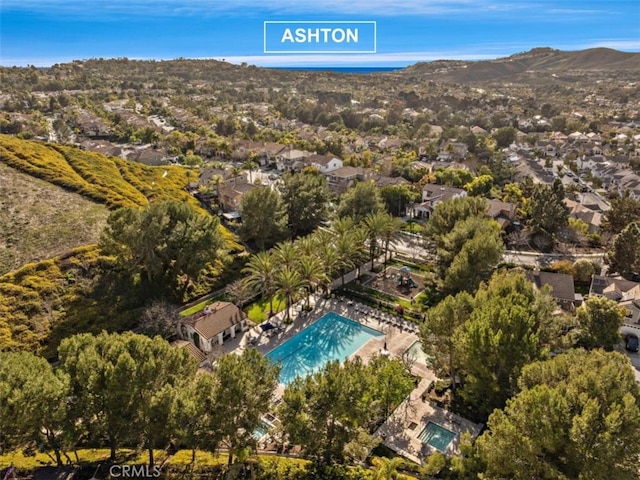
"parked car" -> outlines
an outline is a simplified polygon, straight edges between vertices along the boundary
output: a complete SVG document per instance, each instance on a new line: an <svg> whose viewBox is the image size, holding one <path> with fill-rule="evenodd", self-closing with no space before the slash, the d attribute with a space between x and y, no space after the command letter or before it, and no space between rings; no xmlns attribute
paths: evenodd
<svg viewBox="0 0 640 480"><path fill-rule="evenodd" d="M637 335L636 335L632 333L625 336L625 347L628 351L637 352L640 350L640 343Z"/></svg>

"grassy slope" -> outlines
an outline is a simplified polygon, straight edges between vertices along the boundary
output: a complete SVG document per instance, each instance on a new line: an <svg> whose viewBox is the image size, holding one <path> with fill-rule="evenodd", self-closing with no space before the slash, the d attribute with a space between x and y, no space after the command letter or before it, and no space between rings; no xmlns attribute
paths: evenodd
<svg viewBox="0 0 640 480"><path fill-rule="evenodd" d="M76 148L24 140L0 134L0 161L16 169L82 195L111 208L137 205L142 206L153 200L180 199L198 206L198 202L184 189L187 184L197 178L197 172L179 166L151 167L134 162L83 151Z"/></svg>
<svg viewBox="0 0 640 480"><path fill-rule="evenodd" d="M79 194L71 193L50 183L22 173L0 162L0 231L4 233L0 237L0 276L27 263L59 255L79 246L97 242L100 233L105 223L108 211L105 206L86 199Z"/></svg>
<svg viewBox="0 0 640 480"><path fill-rule="evenodd" d="M122 329L131 327L140 307L133 291L117 279L110 260L102 256L95 246L80 249L72 254L25 265L17 270L0 276L0 350L28 349L52 357L60 340L66 336L79 332ZM104 211L125 206L143 206L154 200L177 199L199 206L198 202L185 190L185 186L196 177L196 172L182 167L149 167L137 163L86 152L74 148L22 140L0 134L0 173L10 167L97 202ZM209 275L222 280L226 267L217 261ZM227 239L228 249L234 251L242 250L228 231L220 226ZM1 229L9 233L0 237L11 239L20 234L10 222L8 228ZM72 227L86 235L87 224L77 223ZM40 228L52 228L46 219L42 217ZM0 194L0 203L7 202L9 195ZM43 252L33 252L34 259L43 256ZM83 222L82 213L78 213L78 222ZM25 211L33 206L24 205ZM24 187L16 185L18 190Z"/></svg>
<svg viewBox="0 0 640 480"><path fill-rule="evenodd" d="M191 182L197 180L197 171L178 166L149 167L136 162L85 151L72 147L22 140L15 137L0 135L0 163L4 163L22 172L47 181L114 209L126 206L144 206L151 201L174 200L182 200L200 208L199 202L186 191L185 187ZM226 239L230 250L241 251L242 247L236 243L233 235L221 225L221 229Z"/></svg>

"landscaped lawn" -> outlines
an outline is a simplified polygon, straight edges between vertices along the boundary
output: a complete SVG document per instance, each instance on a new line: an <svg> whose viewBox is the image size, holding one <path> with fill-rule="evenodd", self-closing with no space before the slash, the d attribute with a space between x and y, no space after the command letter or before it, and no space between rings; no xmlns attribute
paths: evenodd
<svg viewBox="0 0 640 480"><path fill-rule="evenodd" d="M187 309L180 312L180 317L185 317L193 314L203 310L206 306L216 302L223 299L220 297L213 297L197 304Z"/></svg>
<svg viewBox="0 0 640 480"><path fill-rule="evenodd" d="M246 310L249 319L256 323L262 323L268 319L269 310L270 306L268 297L267 299L261 299L249 305ZM285 309L285 299L278 295L273 297L273 314L277 313Z"/></svg>

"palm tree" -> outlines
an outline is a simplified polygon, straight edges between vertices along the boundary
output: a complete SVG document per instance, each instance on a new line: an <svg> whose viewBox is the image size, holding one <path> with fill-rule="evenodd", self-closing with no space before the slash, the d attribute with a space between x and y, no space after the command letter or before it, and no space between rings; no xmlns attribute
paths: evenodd
<svg viewBox="0 0 640 480"><path fill-rule="evenodd" d="M360 270L361 266L367 259L368 255L368 251L366 243L368 237L368 233L367 229L362 227L363 226L358 226L352 230L353 241L355 250L354 253L354 262L357 267L357 277L360 277Z"/></svg>
<svg viewBox="0 0 640 480"><path fill-rule="evenodd" d="M333 221L330 228L334 231L337 236L342 236L354 229L355 225L353 219L350 217L341 217Z"/></svg>
<svg viewBox="0 0 640 480"><path fill-rule="evenodd" d="M304 287L307 291L306 302L307 309L309 307L310 297L311 294L315 289L323 280L326 275L322 264L316 256L303 256L300 260L298 267L298 271L304 283Z"/></svg>
<svg viewBox="0 0 640 480"><path fill-rule="evenodd" d="M312 256L317 257L317 248L318 244L317 233L315 233L296 239L296 247L301 257L308 256Z"/></svg>
<svg viewBox="0 0 640 480"><path fill-rule="evenodd" d="M275 289L275 277L277 272L275 259L269 251L264 251L253 255L241 272L248 274L245 281L250 288L262 292L263 296L269 297L269 317L273 316L273 296Z"/></svg>
<svg viewBox="0 0 640 480"><path fill-rule="evenodd" d="M249 183L253 184L252 176L253 170L257 169L259 165L258 164L258 163L253 160L250 159L243 163L242 167L249 172Z"/></svg>
<svg viewBox="0 0 640 480"><path fill-rule="evenodd" d="M276 262L281 267L288 266L286 267L294 268L297 264L300 257L300 253L296 245L292 241L288 240L283 242L278 243L273 251Z"/></svg>
<svg viewBox="0 0 640 480"><path fill-rule="evenodd" d="M341 283L344 288L344 276L346 271L347 271L355 265L354 260L354 256L356 252L356 247L352 232L348 232L335 239L335 247L341 275Z"/></svg>
<svg viewBox="0 0 640 480"><path fill-rule="evenodd" d="M237 182L237 178L240 177L240 176L242 172L242 168L240 167L235 166L231 167L229 171L230 171L232 178L234 187L236 186Z"/></svg>
<svg viewBox="0 0 640 480"><path fill-rule="evenodd" d="M317 253L319 259L322 265L324 273L323 277L319 283L319 285L325 293L328 292L332 277L335 270L339 263L336 247L332 242L327 241L318 244Z"/></svg>
<svg viewBox="0 0 640 480"><path fill-rule="evenodd" d="M378 211L367 215L364 220L364 223L368 233L369 247L369 252L371 264L371 268L373 271L375 257L378 249L378 244L385 232L388 220L388 214Z"/></svg>
<svg viewBox="0 0 640 480"><path fill-rule="evenodd" d="M286 312L286 318L291 319L290 308L294 301L294 297L304 285L302 277L298 271L288 266L286 266L277 272L275 279L276 292L280 294L285 298Z"/></svg>
<svg viewBox="0 0 640 480"><path fill-rule="evenodd" d="M216 191L216 195L219 201L219 192L220 186L224 184L224 178L223 176L219 174L214 174L216 175L212 175L208 183L211 186L215 186Z"/></svg>
<svg viewBox="0 0 640 480"><path fill-rule="evenodd" d="M401 219L392 216L387 214L387 221L386 226L383 233L384 239L384 262L385 268L387 263L387 255L389 251L389 247L394 244L398 240L402 227L403 223Z"/></svg>

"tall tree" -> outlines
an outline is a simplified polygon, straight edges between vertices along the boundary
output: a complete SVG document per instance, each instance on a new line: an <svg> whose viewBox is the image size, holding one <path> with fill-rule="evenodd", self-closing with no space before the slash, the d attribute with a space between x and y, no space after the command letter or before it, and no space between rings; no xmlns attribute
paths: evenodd
<svg viewBox="0 0 640 480"><path fill-rule="evenodd" d="M337 255L342 285L344 288L345 280L345 274L355 266L354 256L355 256L357 249L354 237L350 231L342 235L337 236L334 241L335 243L335 250Z"/></svg>
<svg viewBox="0 0 640 480"><path fill-rule="evenodd" d="M436 240L439 245L437 252L438 258L437 263L443 279L442 285L444 290L453 293L464 290L471 292L475 291L481 281L489 278L493 270L502 258L504 248L499 224L492 219L476 216L457 222L449 233Z"/></svg>
<svg viewBox="0 0 640 480"><path fill-rule="evenodd" d="M220 413L217 417L217 429L224 442L229 450L229 465L233 460L233 456L238 454L241 450L255 444L253 433L260 425L262 415L269 410L274 392L278 383L279 367L273 364L269 360L254 349L245 349L241 355L229 354L220 357L213 370L213 375L216 387L214 393L212 407L217 409Z"/></svg>
<svg viewBox="0 0 640 480"><path fill-rule="evenodd" d="M640 437L637 433L640 426L640 392L627 358L620 354L597 351L572 350L546 361L533 363L524 368L519 383L520 393L508 403L504 411L499 410L493 413L488 422L488 430L477 440L477 450L482 469L482 478L491 479L508 478L516 480L543 479L634 479L640 477L640 468L637 460L640 455Z"/></svg>
<svg viewBox="0 0 640 480"><path fill-rule="evenodd" d="M473 297L468 293L463 291L454 296L448 296L434 307L427 312L426 318L420 329L420 336L423 350L430 358L433 366L438 375L445 374L449 376L455 389L457 368L457 346L455 342L457 329L468 321L473 310Z"/></svg>
<svg viewBox="0 0 640 480"><path fill-rule="evenodd" d="M401 219L388 215L385 227L383 231L384 259L385 267L388 259L390 248L395 245L400 236L402 229L403 223Z"/></svg>
<svg viewBox="0 0 640 480"><path fill-rule="evenodd" d="M257 187L244 194L241 201L240 210L242 221L239 233L243 241L253 241L261 251L288 237L288 232L286 226L288 221L285 206L279 193L267 187Z"/></svg>
<svg viewBox="0 0 640 480"><path fill-rule="evenodd" d="M70 407L77 416L77 420L83 423L93 438L106 437L111 453L111 460L115 459L117 450L123 443L142 444L149 452L150 463L153 464L153 450L165 437L167 431L163 428L173 413L170 388L179 386L194 375L197 367L196 363L185 349L175 349L159 337L153 339L132 333L110 334L104 332L100 335L80 334L63 340L59 349L60 364L70 378L72 400Z"/></svg>
<svg viewBox="0 0 640 480"><path fill-rule="evenodd" d="M300 253L296 243L289 240L278 243L272 251L274 259L279 268L286 267L293 269L298 265L300 258Z"/></svg>
<svg viewBox="0 0 640 480"><path fill-rule="evenodd" d="M614 301L605 297L590 297L576 310L576 317L581 330L580 343L587 348L604 348L610 350L620 341L620 331L625 315L625 310Z"/></svg>
<svg viewBox="0 0 640 480"><path fill-rule="evenodd" d="M636 221L626 226L614 239L613 243L607 252L605 259L606 263L610 266L610 271L617 272L626 278L632 279L634 275L640 274L640 221Z"/></svg>
<svg viewBox="0 0 640 480"><path fill-rule="evenodd" d="M246 275L245 280L250 287L255 291L261 292L263 296L269 297L270 305L269 317L273 314L273 295L275 292L275 278L277 271L276 263L270 250L263 252L259 252L251 257L242 271Z"/></svg>
<svg viewBox="0 0 640 480"><path fill-rule="evenodd" d="M385 235L390 216L382 211L378 211L368 214L364 219L364 225L367 231L369 247L369 259L371 263L371 269L373 269L375 257L379 254L379 246Z"/></svg>
<svg viewBox="0 0 640 480"><path fill-rule="evenodd" d="M516 390L518 378L523 367L530 362L543 358L549 350L542 340L548 337L544 330L550 322L544 316L550 316L553 309L548 305L554 303L548 292L536 292L532 284L521 274L496 273L488 284L480 288L475 296L474 307L469 320L455 332L454 340L458 348L457 355L460 361L460 371L464 378L464 385L460 391L462 398L476 409L479 414L488 416L495 408L502 408L507 400Z"/></svg>
<svg viewBox="0 0 640 480"><path fill-rule="evenodd" d="M472 216L483 216L486 209L486 200L479 197L460 197L447 201L438 203L435 208L427 224L425 231L427 238L433 241L450 232L458 221L463 220Z"/></svg>
<svg viewBox="0 0 640 480"><path fill-rule="evenodd" d="M118 256L119 262L126 268L133 268L136 273L140 273L149 286L150 295L159 297L166 294L176 301L182 301L190 282L198 280L206 265L217 259L225 242L220 230L217 218L201 213L187 203L175 201L150 204L147 208L128 207L115 211L109 216L101 241L102 248L107 252Z"/></svg>
<svg viewBox="0 0 640 480"><path fill-rule="evenodd" d="M328 465L334 462L340 462L344 457L344 447L357 433L357 427L366 423L368 415L368 399L364 394L368 389L369 381L366 366L358 359L345 361L342 367L338 361L328 363L322 371L304 378L298 378L285 389L279 414L285 431L292 443L302 445L306 454L320 465Z"/></svg>
<svg viewBox="0 0 640 480"><path fill-rule="evenodd" d="M527 224L534 234L542 234L552 237L562 228L568 225L569 208L564 204L564 189L561 182L556 179L552 187L544 184L536 184L528 201L526 207Z"/></svg>
<svg viewBox="0 0 640 480"><path fill-rule="evenodd" d="M338 217L351 217L355 223L359 223L368 215L381 211L384 207L379 191L372 180L357 183L343 194L338 209Z"/></svg>
<svg viewBox="0 0 640 480"><path fill-rule="evenodd" d="M9 451L22 447L44 446L45 450L53 450L56 464L61 467L64 463L62 459L66 445L65 432L69 427L68 416L70 412L67 401L69 397L69 378L62 371L54 372L51 366L45 359L26 352L14 353L0 351L0 451Z"/></svg>
<svg viewBox="0 0 640 480"><path fill-rule="evenodd" d="M286 306L286 318L291 319L290 309L298 292L306 285L301 275L297 269L288 266L282 267L284 268L279 269L275 276L275 283L276 291L284 297Z"/></svg>
<svg viewBox="0 0 640 480"><path fill-rule="evenodd" d="M289 230L293 236L308 234L314 230L323 221L327 219L327 208L329 200L329 192L323 175L312 173L290 173L282 176L283 182L280 189L287 212Z"/></svg>
<svg viewBox="0 0 640 480"><path fill-rule="evenodd" d="M307 293L306 298L306 306L309 307L311 294L314 292L318 285L325 281L326 274L321 261L317 256L310 256L306 255L301 257L297 269L299 273L305 289Z"/></svg>
<svg viewBox="0 0 640 480"><path fill-rule="evenodd" d="M398 217L403 215L406 211L407 205L415 201L418 196L416 192L414 192L408 184L399 184L395 185L384 186L380 190L381 197L384 202L386 209L390 214Z"/></svg>
<svg viewBox="0 0 640 480"><path fill-rule="evenodd" d="M631 197L627 191L623 196L615 198L611 200L611 208L604 216L604 220L602 226L602 230L610 233L616 235L626 228L630 223L637 222L640 217L640 200Z"/></svg>

